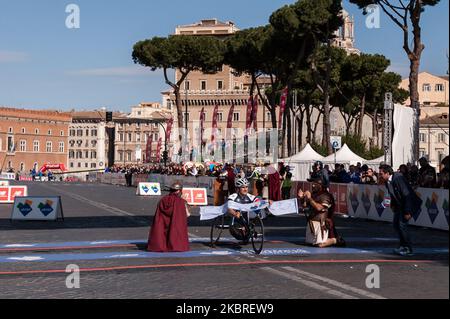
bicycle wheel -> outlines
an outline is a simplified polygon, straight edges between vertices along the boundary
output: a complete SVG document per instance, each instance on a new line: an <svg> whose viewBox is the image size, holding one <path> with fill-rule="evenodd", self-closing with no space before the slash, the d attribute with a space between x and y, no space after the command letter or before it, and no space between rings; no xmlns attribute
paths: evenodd
<svg viewBox="0 0 450 319"><path fill-rule="evenodd" d="M258 216L257 217L253 219L250 223L251 240L252 244L255 254L259 255L262 252L264 243L264 227L262 219Z"/></svg>
<svg viewBox="0 0 450 319"><path fill-rule="evenodd" d="M211 247L215 247L219 241L223 231L226 228L225 223L225 215L215 218L211 227L210 236L210 243Z"/></svg>

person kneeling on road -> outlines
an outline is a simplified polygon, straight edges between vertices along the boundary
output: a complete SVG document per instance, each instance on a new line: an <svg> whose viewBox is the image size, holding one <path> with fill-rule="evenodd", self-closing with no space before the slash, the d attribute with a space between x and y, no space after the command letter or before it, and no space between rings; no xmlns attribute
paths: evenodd
<svg viewBox="0 0 450 319"><path fill-rule="evenodd" d="M305 213L310 212L307 214L306 243L322 248L333 246L345 246L345 241L338 234L335 227L333 218L335 206L334 198L331 193L327 190L326 183L321 175L307 180L312 183L312 193L308 191L304 192L300 189L298 193L298 197L300 201L300 207L304 208Z"/></svg>

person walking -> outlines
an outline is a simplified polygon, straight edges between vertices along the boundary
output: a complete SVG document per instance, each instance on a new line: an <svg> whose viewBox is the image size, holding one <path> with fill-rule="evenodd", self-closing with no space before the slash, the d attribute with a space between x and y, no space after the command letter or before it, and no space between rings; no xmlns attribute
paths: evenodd
<svg viewBox="0 0 450 319"><path fill-rule="evenodd" d="M416 194L405 178L401 173L394 173L392 167L386 164L380 165L380 178L383 180L388 191L389 197L385 198L385 205L386 207L390 206L394 214L393 224L395 230L398 234L400 242L400 248L394 249L394 253L403 256L412 256L413 254L412 242L408 230L408 224L414 214L420 211L422 203L422 201Z"/></svg>

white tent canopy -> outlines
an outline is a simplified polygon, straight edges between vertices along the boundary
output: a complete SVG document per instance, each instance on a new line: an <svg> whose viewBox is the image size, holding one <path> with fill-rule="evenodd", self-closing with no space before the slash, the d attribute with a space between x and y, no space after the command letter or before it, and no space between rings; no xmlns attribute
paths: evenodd
<svg viewBox="0 0 450 319"><path fill-rule="evenodd" d="M310 172L312 168L312 164L316 161L321 160L325 157L322 156L313 149L310 144L307 144L302 151L298 153L292 157L280 160L279 161L284 163L290 167L293 175L293 180L300 181L305 181L310 176Z"/></svg>
<svg viewBox="0 0 450 319"><path fill-rule="evenodd" d="M359 156L352 151L349 148L346 143L336 154L337 155L333 154L323 159L323 162L327 164L336 163L347 165L355 165L359 162L362 163L368 161L363 158Z"/></svg>

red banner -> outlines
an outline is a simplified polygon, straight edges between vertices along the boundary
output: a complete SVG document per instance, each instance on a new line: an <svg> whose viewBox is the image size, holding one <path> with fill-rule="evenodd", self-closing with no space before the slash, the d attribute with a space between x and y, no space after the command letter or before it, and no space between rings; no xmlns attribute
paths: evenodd
<svg viewBox="0 0 450 319"><path fill-rule="evenodd" d="M63 164L44 164L39 171L44 172L48 170L57 170L66 171L65 165Z"/></svg>
<svg viewBox="0 0 450 319"><path fill-rule="evenodd" d="M201 146L203 143L203 138L204 126L206 115L205 117L204 107L203 107L200 114L200 140Z"/></svg>
<svg viewBox="0 0 450 319"><path fill-rule="evenodd" d="M165 138L166 144L170 138L171 133L173 125L174 120L172 119L174 118L170 118L167 123L166 136Z"/></svg>
<svg viewBox="0 0 450 319"><path fill-rule="evenodd" d="M218 105L216 105L214 109L212 121L212 131L211 140L211 144L214 144L216 135L217 135L217 124L218 110Z"/></svg>
<svg viewBox="0 0 450 319"><path fill-rule="evenodd" d="M158 141L156 155L156 159L158 164L160 163L161 159L161 154L162 142L162 138L160 137Z"/></svg>
<svg viewBox="0 0 450 319"><path fill-rule="evenodd" d="M282 126L282 120L283 116L286 106L288 94L288 88L285 88L283 91L281 98L280 105L279 122L279 128L283 127Z"/></svg>
<svg viewBox="0 0 450 319"><path fill-rule="evenodd" d="M153 138L152 134L148 134L150 135L147 135L146 155L146 163L151 163L151 159L152 149Z"/></svg>
<svg viewBox="0 0 450 319"><path fill-rule="evenodd" d="M255 132L258 130L257 118L258 110L258 100L257 96L256 96L253 101L253 120L252 118Z"/></svg>
<svg viewBox="0 0 450 319"><path fill-rule="evenodd" d="M234 112L235 107L233 103L229 111L227 125L227 133L226 138L228 142L231 138L232 124L233 120Z"/></svg>
<svg viewBox="0 0 450 319"><path fill-rule="evenodd" d="M250 97L248 101L247 107L246 122L246 135L250 134L249 133L249 129L251 128L252 120L253 102L253 97Z"/></svg>

